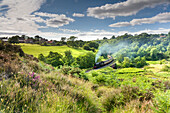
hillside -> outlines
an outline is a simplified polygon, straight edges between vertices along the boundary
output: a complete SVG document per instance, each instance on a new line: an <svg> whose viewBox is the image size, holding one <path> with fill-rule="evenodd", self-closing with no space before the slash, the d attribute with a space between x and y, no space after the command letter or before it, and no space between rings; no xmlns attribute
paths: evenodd
<svg viewBox="0 0 170 113"><path fill-rule="evenodd" d="M0 62L1 67L0 71L1 75L0 86L0 111L3 112L62 112L91 113L110 112L121 113L125 112L132 113L130 112L140 113L147 112L151 113L160 112L169 112L169 100L167 100L170 94L169 90L170 86L169 69L165 66L169 66L169 61L165 61L160 64L160 61L147 61L148 65L142 68L122 68L115 70L110 67L104 68L103 69L86 73L78 67L70 66L64 66L59 69L52 66L39 61L38 59L29 55L25 54L19 46L2 43L0 43ZM160 70L157 70L158 65ZM156 69L158 72L155 72Z"/></svg>

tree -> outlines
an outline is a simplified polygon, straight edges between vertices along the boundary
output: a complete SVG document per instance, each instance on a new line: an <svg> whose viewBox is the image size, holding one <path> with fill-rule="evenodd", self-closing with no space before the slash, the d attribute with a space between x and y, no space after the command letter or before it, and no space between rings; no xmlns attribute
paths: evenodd
<svg viewBox="0 0 170 113"><path fill-rule="evenodd" d="M44 61L45 63L45 58L43 54L39 54L38 57L38 58L40 61Z"/></svg>
<svg viewBox="0 0 170 113"><path fill-rule="evenodd" d="M168 32L168 36L170 37L170 32Z"/></svg>
<svg viewBox="0 0 170 113"><path fill-rule="evenodd" d="M24 38L27 36L23 35L21 37L22 39L26 39Z"/></svg>
<svg viewBox="0 0 170 113"><path fill-rule="evenodd" d="M123 62L124 56L121 54L117 56L117 59L119 63Z"/></svg>
<svg viewBox="0 0 170 113"><path fill-rule="evenodd" d="M141 58L141 65L142 67L147 64L146 61L146 60L145 56Z"/></svg>
<svg viewBox="0 0 170 113"><path fill-rule="evenodd" d="M61 41L64 42L65 42L66 38L67 37L61 37Z"/></svg>
<svg viewBox="0 0 170 113"><path fill-rule="evenodd" d="M63 65L62 56L62 55L57 52L54 52L50 51L48 57L47 55L46 60L47 64L51 64L51 65L56 67L60 65Z"/></svg>
<svg viewBox="0 0 170 113"><path fill-rule="evenodd" d="M115 39L116 37L114 35L110 38L112 39Z"/></svg>
<svg viewBox="0 0 170 113"><path fill-rule="evenodd" d="M15 36L11 36L13 37L9 38L9 42L12 43L19 43L19 38L21 38L17 35Z"/></svg>
<svg viewBox="0 0 170 113"><path fill-rule="evenodd" d="M98 49L99 45L98 43L94 42L92 42L92 41L88 44L90 48L93 48Z"/></svg>
<svg viewBox="0 0 170 113"><path fill-rule="evenodd" d="M84 55L80 55L79 57L77 57L75 62L79 65L81 69L83 69L93 67L93 66L95 62L95 54L93 52L89 52Z"/></svg>
<svg viewBox="0 0 170 113"><path fill-rule="evenodd" d="M142 56L140 57L144 56L145 52L145 49L142 47L141 46L138 50L137 54L139 55L137 56Z"/></svg>
<svg viewBox="0 0 170 113"><path fill-rule="evenodd" d="M72 42L76 41L74 40L78 38L74 36L72 36L66 40L70 41L74 41Z"/></svg>
<svg viewBox="0 0 170 113"><path fill-rule="evenodd" d="M87 50L91 50L89 46L88 45L84 45L83 48L83 49Z"/></svg>
<svg viewBox="0 0 170 113"><path fill-rule="evenodd" d="M152 48L150 54L150 55L152 59L153 60L157 60L157 55L159 52L156 48Z"/></svg>
<svg viewBox="0 0 170 113"><path fill-rule="evenodd" d="M36 41L38 41L43 37L41 37L38 35L37 35L34 37Z"/></svg>
<svg viewBox="0 0 170 113"><path fill-rule="evenodd" d="M65 57L63 59L64 63L69 66L74 62L74 59L72 55L70 50L68 50L63 53L65 53Z"/></svg>
<svg viewBox="0 0 170 113"><path fill-rule="evenodd" d="M131 63L130 59L128 57L124 57L124 61L122 63L122 67L126 68L130 67L130 63Z"/></svg>
<svg viewBox="0 0 170 113"><path fill-rule="evenodd" d="M108 38L104 37L103 40L106 40Z"/></svg>

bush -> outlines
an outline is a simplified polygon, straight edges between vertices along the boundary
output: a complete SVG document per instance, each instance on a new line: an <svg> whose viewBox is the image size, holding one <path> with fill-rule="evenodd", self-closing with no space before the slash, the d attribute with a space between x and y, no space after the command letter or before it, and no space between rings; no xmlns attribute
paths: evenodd
<svg viewBox="0 0 170 113"><path fill-rule="evenodd" d="M96 83L104 85L106 81L106 79L105 75L101 74L95 77L95 79Z"/></svg>
<svg viewBox="0 0 170 113"><path fill-rule="evenodd" d="M40 61L44 61L45 63L46 60L43 54L39 54L38 57L38 58Z"/></svg>
<svg viewBox="0 0 170 113"><path fill-rule="evenodd" d="M69 66L63 65L65 66L61 66L60 71L64 74L69 74L69 72L72 68Z"/></svg>
<svg viewBox="0 0 170 113"><path fill-rule="evenodd" d="M164 65L162 69L161 70L161 71L165 71L170 72L170 67L168 65Z"/></svg>
<svg viewBox="0 0 170 113"><path fill-rule="evenodd" d="M4 82L1 82L0 92L1 96L0 109L5 109L5 112L33 112L38 111L38 110L40 107L40 101L44 98L45 98L39 91L35 91L35 89L37 90L38 83L38 79L33 73L34 78L32 80L30 75L27 76L23 74L21 74L17 76L16 75L15 79L8 80ZM33 80L34 79L36 80Z"/></svg>
<svg viewBox="0 0 170 113"><path fill-rule="evenodd" d="M157 92L159 93L155 94L154 103L154 107L152 108L155 112L162 113L169 113L170 111L169 107L170 109L170 98L169 100L170 96L170 91L169 90L166 92Z"/></svg>
<svg viewBox="0 0 170 113"><path fill-rule="evenodd" d="M98 72L94 71L92 73L92 77L97 77L99 75Z"/></svg>
<svg viewBox="0 0 170 113"><path fill-rule="evenodd" d="M108 111L114 110L115 107L122 105L124 105L124 102L122 100L122 94L121 96L120 91L115 90L117 91L111 90L113 91L105 92L105 94L103 96L102 103L105 109Z"/></svg>
<svg viewBox="0 0 170 113"><path fill-rule="evenodd" d="M85 72L83 71L82 70L79 74L79 77L85 80L89 80Z"/></svg>
<svg viewBox="0 0 170 113"><path fill-rule="evenodd" d="M89 46L88 45L84 45L83 48L83 49L87 50L91 50Z"/></svg>
<svg viewBox="0 0 170 113"><path fill-rule="evenodd" d="M125 102L129 102L130 100L135 99L138 97L140 92L139 91L139 87L135 87L126 86L122 87L121 93L124 95L123 101Z"/></svg>
<svg viewBox="0 0 170 113"><path fill-rule="evenodd" d="M77 67L75 69L74 67L72 68L71 69L69 72L71 75L78 74L79 75L82 70L81 69Z"/></svg>
<svg viewBox="0 0 170 113"><path fill-rule="evenodd" d="M160 64L165 64L166 60L164 59L163 58L160 62Z"/></svg>
<svg viewBox="0 0 170 113"><path fill-rule="evenodd" d="M29 67L31 67L31 71L34 72L40 72L41 70L40 66L35 62L34 61L30 61L28 64Z"/></svg>

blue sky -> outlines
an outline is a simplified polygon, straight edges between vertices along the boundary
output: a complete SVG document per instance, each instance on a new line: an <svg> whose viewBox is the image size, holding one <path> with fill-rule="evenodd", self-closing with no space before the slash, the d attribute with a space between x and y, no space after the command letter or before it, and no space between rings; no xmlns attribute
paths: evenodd
<svg viewBox="0 0 170 113"><path fill-rule="evenodd" d="M76 36L80 39L85 40L90 40L101 39L104 37L110 38L113 35L117 36L122 35L126 33L133 34L138 34L144 32L153 34L164 33L168 33L170 30L170 0L0 0L0 37L6 36L19 35L26 34L24 35L32 36L39 35L48 39L58 40L62 37Z"/></svg>

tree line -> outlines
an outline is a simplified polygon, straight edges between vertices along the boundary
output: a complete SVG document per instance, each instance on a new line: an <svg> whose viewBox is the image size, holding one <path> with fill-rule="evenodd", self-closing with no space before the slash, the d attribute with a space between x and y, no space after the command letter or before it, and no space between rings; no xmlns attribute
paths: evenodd
<svg viewBox="0 0 170 113"><path fill-rule="evenodd" d="M51 50L47 56L42 55L44 54L39 54L38 58L39 60L44 62L48 64L50 64L55 67L64 66L62 65L72 66L76 66L82 69L89 68L93 67L93 66L95 62L95 54L92 52L88 52L85 54L77 56L79 57L74 57L72 56L72 52L69 50L68 50L64 52L64 55L61 54L57 52L52 52Z"/></svg>
<svg viewBox="0 0 170 113"><path fill-rule="evenodd" d="M25 43L38 44L42 46L63 46L65 45L69 47L76 48L81 48L86 50L95 52L96 50L97 48L98 50L99 44L97 42L93 41L89 41L77 40L78 38L79 37L71 36L69 38L63 37L61 37L60 41L54 40L52 40L48 41L47 39L43 38L38 35L37 35L33 38L34 37L29 37L24 35L20 36L16 35L16 36L9 37L8 42L11 43Z"/></svg>

